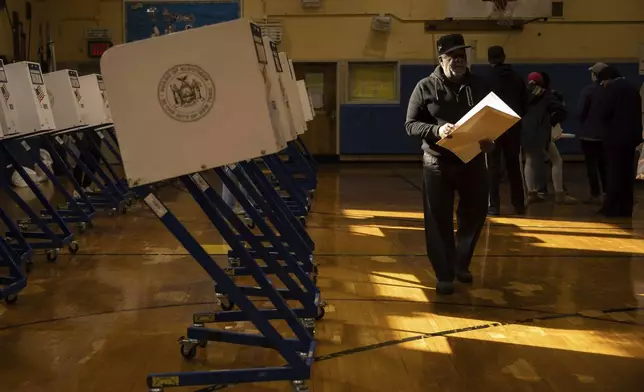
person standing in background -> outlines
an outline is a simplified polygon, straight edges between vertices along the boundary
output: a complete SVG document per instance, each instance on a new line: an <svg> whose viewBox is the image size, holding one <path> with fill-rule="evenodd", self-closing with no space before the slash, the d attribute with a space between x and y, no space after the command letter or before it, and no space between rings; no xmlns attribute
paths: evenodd
<svg viewBox="0 0 644 392"><path fill-rule="evenodd" d="M602 193L605 193L606 187L606 166L601 137L607 132L603 129L604 123L600 117L602 101L601 103L602 94L605 92L600 85L598 75L607 65L603 63L597 63L589 68L592 83L587 86L581 91L578 103L577 113L580 123L580 130L578 134L585 160L587 175L590 188L590 198L585 202L588 204L600 205L602 201Z"/></svg>
<svg viewBox="0 0 644 392"><path fill-rule="evenodd" d="M521 120L495 141L495 148L487 154L487 160L489 179L489 198L488 215L496 216L500 215L500 195L499 190L502 172L501 163L505 159L506 171L510 187L511 200L515 213L520 215L525 213L525 192L524 181L521 166ZM493 46L488 49L488 60L492 67L489 71L488 76L490 86L493 92L521 117L525 114L527 89L524 81L513 69L511 65L505 63L506 56L502 46Z"/></svg>
<svg viewBox="0 0 644 392"><path fill-rule="evenodd" d="M607 66L599 74L599 79L605 89L601 107L601 118L605 125L603 139L603 148L606 160L606 197L599 213L607 217L632 217L634 202L635 158L636 149L642 141L642 99L637 88L619 74L615 68Z"/></svg>
<svg viewBox="0 0 644 392"><path fill-rule="evenodd" d="M544 198L537 193L546 176L548 151L552 135L552 125L558 123L565 117L567 112L565 107L559 100L555 98L550 90L545 88L545 82L543 76L537 72L532 72L528 77L528 106L522 121L522 133L521 142L526 158L525 169L526 185L528 193L528 203L540 202ZM563 192L560 182L554 180L556 192Z"/></svg>
<svg viewBox="0 0 644 392"><path fill-rule="evenodd" d="M467 163L462 162L454 153L436 144L442 139L449 137L455 129L455 124L490 92L486 79L470 72L467 65L465 40L461 34L449 34L439 38L436 44L440 62L431 75L418 82L410 98L405 125L407 135L422 139L423 159L423 198L425 233L427 253L438 281L435 289L438 294L448 295L454 292L454 279L464 283L471 283L473 278L469 268L474 251L487 216L488 194L487 168L484 154L480 154ZM457 214L458 228L455 235L453 221L455 193L459 195ZM482 153L489 152L493 147L493 141L483 140L479 142Z"/></svg>

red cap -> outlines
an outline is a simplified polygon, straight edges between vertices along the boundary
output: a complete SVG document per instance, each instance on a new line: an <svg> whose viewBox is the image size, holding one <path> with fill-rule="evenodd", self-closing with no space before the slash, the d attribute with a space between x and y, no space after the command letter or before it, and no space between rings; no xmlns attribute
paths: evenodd
<svg viewBox="0 0 644 392"><path fill-rule="evenodd" d="M544 79L543 81L543 76L539 73L537 72L533 72L528 75L528 82L534 82L539 85L543 85Z"/></svg>

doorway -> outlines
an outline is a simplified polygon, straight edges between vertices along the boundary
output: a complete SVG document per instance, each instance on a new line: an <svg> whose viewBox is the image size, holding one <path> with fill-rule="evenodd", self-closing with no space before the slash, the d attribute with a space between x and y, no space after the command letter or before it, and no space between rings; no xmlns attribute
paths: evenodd
<svg viewBox="0 0 644 392"><path fill-rule="evenodd" d="M337 115L337 66L336 62L326 63L301 62L293 64L297 80L304 80L307 85L315 111L315 118L307 124L308 130L301 137L303 141L312 154L321 157L334 157L338 156L337 147L337 125L336 121Z"/></svg>

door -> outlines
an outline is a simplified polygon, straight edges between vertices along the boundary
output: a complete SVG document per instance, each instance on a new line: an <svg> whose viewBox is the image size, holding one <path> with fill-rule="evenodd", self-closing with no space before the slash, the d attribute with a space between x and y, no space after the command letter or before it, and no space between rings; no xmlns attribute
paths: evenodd
<svg viewBox="0 0 644 392"><path fill-rule="evenodd" d="M308 129L301 137L307 147L313 155L333 156L337 155L336 108L337 98L337 63L312 63L302 62L293 64L297 80L305 80L309 91L316 115L314 119L307 124Z"/></svg>

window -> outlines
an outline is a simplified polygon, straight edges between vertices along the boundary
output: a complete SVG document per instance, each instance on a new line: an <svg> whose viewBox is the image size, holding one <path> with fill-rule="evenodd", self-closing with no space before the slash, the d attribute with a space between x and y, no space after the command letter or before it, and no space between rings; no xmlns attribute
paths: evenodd
<svg viewBox="0 0 644 392"><path fill-rule="evenodd" d="M399 100L398 73L398 64L394 62L355 62L349 64L348 70L349 74L348 81L348 101L355 103L365 103L372 102L376 103L389 102L396 102Z"/></svg>

